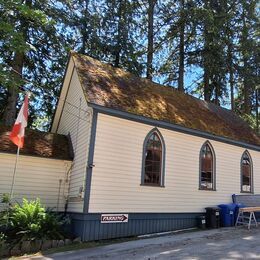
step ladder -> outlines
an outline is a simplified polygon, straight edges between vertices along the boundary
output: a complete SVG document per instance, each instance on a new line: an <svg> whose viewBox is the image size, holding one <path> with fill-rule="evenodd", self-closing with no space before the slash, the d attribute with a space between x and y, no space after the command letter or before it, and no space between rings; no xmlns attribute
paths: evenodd
<svg viewBox="0 0 260 260"><path fill-rule="evenodd" d="M248 229L249 231L253 223L251 222L254 222L254 224L257 228L258 224L254 213L256 211L260 211L260 207L249 207L245 208L240 208L239 211L236 221L235 227L236 226L240 224L245 225L247 225Z"/></svg>

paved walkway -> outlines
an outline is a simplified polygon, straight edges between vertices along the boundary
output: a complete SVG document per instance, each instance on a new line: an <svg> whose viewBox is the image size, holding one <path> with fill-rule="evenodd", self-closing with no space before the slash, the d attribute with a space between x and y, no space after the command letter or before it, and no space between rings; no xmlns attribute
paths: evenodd
<svg viewBox="0 0 260 260"><path fill-rule="evenodd" d="M76 260L84 260L82 259L93 260L99 259L114 260L143 259L143 260L164 259L189 260L194 259L198 260L211 259L213 260L218 259L228 260L229 259L260 259L260 228L253 228L249 231L243 227L236 228L227 228L178 234L139 240L126 242L122 243L70 252L58 253L52 255L41 257L41 256L30 258L36 260L59 260L63 259Z"/></svg>

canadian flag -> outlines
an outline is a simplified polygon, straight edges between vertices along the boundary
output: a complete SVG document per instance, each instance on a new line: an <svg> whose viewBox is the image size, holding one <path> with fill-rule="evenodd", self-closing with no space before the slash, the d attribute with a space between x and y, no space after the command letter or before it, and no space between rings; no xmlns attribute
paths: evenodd
<svg viewBox="0 0 260 260"><path fill-rule="evenodd" d="M29 99L28 95L26 95L24 101L24 102L20 110L17 118L11 132L9 138L10 136L11 141L20 148L23 148L24 144L25 128L27 126L28 116L28 99Z"/></svg>

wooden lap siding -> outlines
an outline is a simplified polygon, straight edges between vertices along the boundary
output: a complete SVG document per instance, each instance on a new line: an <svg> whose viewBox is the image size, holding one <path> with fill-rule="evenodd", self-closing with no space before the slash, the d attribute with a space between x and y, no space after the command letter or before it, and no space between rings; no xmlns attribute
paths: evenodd
<svg viewBox="0 0 260 260"><path fill-rule="evenodd" d="M67 195L68 185L66 181L67 177L67 173L70 166L71 162L67 161L27 156L20 155L19 157L16 174L14 189L14 200L20 202L25 198L32 200L40 197L42 204L56 211L57 207L58 199L59 197L59 211L64 211L65 201ZM11 186L13 175L15 159L16 156L12 154L0 153L0 196L5 193L10 193ZM60 188L60 197L59 194L59 186L60 180L62 180ZM4 205L0 203L0 210L2 210Z"/></svg>
<svg viewBox="0 0 260 260"><path fill-rule="evenodd" d="M66 99L67 103L64 104L64 108L61 117L58 128L57 133L64 134L70 134L71 140L73 145L74 153L74 160L70 176L69 197L68 212L83 212L83 206L84 202L82 197L80 197L80 190L82 190L84 195L85 182L86 174L86 168L88 156L88 148L89 144L90 134L92 115L92 110L88 108L88 107L75 70L74 71L71 80ZM81 100L81 108L79 124L78 121L79 109L77 108L80 104L80 98ZM78 138L77 135L77 129L78 131ZM75 106L69 105L71 104Z"/></svg>
<svg viewBox="0 0 260 260"><path fill-rule="evenodd" d="M112 212L139 213L202 212L206 206L214 206L218 204L231 202L231 195L234 193L240 193L240 160L245 148L227 144L217 141L209 140L214 149L216 156L216 191L211 191L199 190L199 156L201 147L207 139L159 128L165 142L166 155L165 162L165 187L157 187L141 186L141 175L143 143L146 136L154 126L139 123L102 114L98 114L97 129L94 156L94 166L92 176L89 210L90 213ZM253 164L254 192L259 194L260 190L260 156L258 151L248 150L252 158Z"/></svg>

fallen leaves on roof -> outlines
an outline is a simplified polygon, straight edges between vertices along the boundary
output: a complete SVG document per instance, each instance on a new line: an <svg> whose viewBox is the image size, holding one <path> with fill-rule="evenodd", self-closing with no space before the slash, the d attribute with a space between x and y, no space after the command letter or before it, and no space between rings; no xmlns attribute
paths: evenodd
<svg viewBox="0 0 260 260"><path fill-rule="evenodd" d="M73 52L72 55L79 78L88 102L109 108L119 110L157 120L163 121L193 129L199 130L204 132L255 145L260 145L260 137L239 117L231 111L183 93L171 87L161 85L154 83L149 80L137 77L123 70L101 62L87 56L79 54Z"/></svg>
<svg viewBox="0 0 260 260"><path fill-rule="evenodd" d="M68 160L72 160L72 153L70 145L70 141L67 137L63 135L44 132L39 131L26 128L25 133L25 143L24 147L20 150L20 154L25 155L38 156L48 158ZM0 125L0 152L13 153L17 153L17 146L12 143L9 138L10 132L10 127Z"/></svg>

